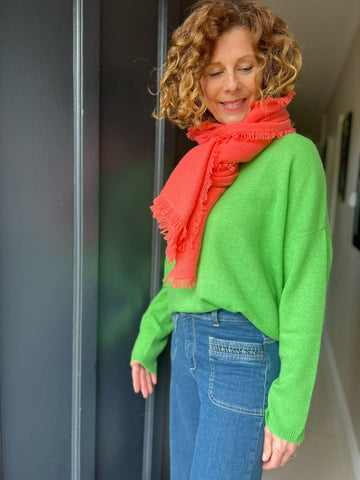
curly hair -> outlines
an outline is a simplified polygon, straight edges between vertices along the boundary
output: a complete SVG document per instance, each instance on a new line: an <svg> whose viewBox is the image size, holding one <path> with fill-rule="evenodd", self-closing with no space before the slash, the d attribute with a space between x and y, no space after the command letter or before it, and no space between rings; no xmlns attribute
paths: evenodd
<svg viewBox="0 0 360 480"><path fill-rule="evenodd" d="M165 70L159 85L160 103L159 112L154 111L153 116L158 119L166 117L181 128L185 128L191 125L199 126L207 120L214 120L207 108L200 84L205 68L209 63L218 39L235 27L246 27L250 33L262 81L258 94L259 101L269 97L282 97L294 90L297 82L297 75L301 67L302 59L299 47L285 22L256 0L201 0L193 6L191 14L187 18L173 33L171 46L168 52Z"/></svg>

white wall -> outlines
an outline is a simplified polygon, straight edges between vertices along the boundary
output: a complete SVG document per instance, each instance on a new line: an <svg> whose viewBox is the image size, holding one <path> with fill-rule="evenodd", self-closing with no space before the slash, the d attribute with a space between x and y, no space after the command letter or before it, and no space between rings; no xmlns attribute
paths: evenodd
<svg viewBox="0 0 360 480"><path fill-rule="evenodd" d="M345 396L358 448L360 444L360 379L359 375L360 359L360 251L352 245L353 228L355 209L349 205L349 195L356 189L359 165L360 147L360 27L357 32L344 64L342 71L327 110L327 127L328 149L326 172L328 184L328 196L331 222L333 229L333 236L334 258L328 293L327 311L325 322ZM337 195L337 181L339 161L339 124L346 113L353 111L345 202L340 201Z"/></svg>

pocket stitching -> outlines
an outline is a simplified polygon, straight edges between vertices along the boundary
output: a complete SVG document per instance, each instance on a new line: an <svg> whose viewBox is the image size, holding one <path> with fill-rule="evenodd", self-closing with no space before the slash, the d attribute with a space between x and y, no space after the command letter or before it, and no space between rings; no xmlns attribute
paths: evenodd
<svg viewBox="0 0 360 480"><path fill-rule="evenodd" d="M260 343L242 342L218 339L213 337L209 337L209 351L210 373L208 396L212 403L222 408L232 411L249 415L258 416L264 416L265 412L265 393L263 396L263 408L259 409L255 408L251 409L237 405L217 399L214 395L215 366L214 359L233 359L245 363L251 363L266 364L266 354L264 350L264 345ZM236 350L243 352L255 352L248 354L245 353L241 354L235 353ZM267 365L265 365L265 382L266 380ZM216 346L221 348L214 349L215 345ZM227 349L231 350L230 354L227 350ZM264 384L264 394L265 392L265 383Z"/></svg>
<svg viewBox="0 0 360 480"><path fill-rule="evenodd" d="M265 352L263 343L242 342L220 339L213 337L209 337L209 357L235 359L235 360L248 361L246 360L257 362L265 363Z"/></svg>

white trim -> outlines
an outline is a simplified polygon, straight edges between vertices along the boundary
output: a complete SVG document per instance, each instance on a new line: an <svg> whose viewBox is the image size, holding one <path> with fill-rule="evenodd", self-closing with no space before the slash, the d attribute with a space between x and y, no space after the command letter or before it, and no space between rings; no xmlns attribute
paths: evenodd
<svg viewBox="0 0 360 480"><path fill-rule="evenodd" d="M327 368L325 368L326 378L329 388L335 426L342 448L346 447L347 455L351 463L352 476L350 480L360 480L360 453L355 434L340 376L331 344L329 336L325 327L323 337L323 343L325 358L325 363Z"/></svg>

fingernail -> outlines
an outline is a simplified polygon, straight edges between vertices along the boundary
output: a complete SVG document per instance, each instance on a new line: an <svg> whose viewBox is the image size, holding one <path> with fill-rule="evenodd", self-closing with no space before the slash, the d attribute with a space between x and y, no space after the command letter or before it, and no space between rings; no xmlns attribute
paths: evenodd
<svg viewBox="0 0 360 480"><path fill-rule="evenodd" d="M262 458L263 461L266 461L267 459L267 454L265 453L263 453Z"/></svg>

